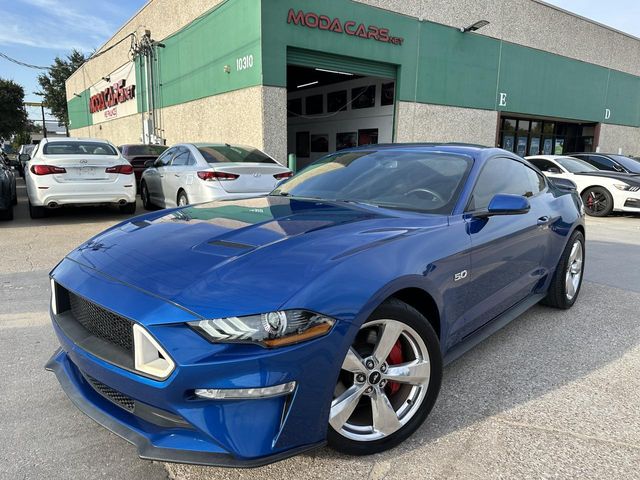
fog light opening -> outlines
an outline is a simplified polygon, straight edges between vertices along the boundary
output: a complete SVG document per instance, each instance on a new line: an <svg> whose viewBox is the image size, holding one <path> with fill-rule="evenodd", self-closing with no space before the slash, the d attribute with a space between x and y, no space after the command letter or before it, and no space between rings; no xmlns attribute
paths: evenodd
<svg viewBox="0 0 640 480"><path fill-rule="evenodd" d="M149 333L144 328L135 323L133 327L134 343L134 357L135 369L139 371L160 379L164 379L168 377L176 366L169 356Z"/></svg>
<svg viewBox="0 0 640 480"><path fill-rule="evenodd" d="M195 394L198 398L207 399L258 399L271 398L290 394L296 389L296 381L286 383L268 387L264 387L240 389L196 389Z"/></svg>

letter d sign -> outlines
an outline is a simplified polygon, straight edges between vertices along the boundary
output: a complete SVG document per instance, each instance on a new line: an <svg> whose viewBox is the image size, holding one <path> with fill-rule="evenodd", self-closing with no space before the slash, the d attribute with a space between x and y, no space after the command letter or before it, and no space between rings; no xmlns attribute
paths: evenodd
<svg viewBox="0 0 640 480"><path fill-rule="evenodd" d="M605 110L605 114L604 119L607 120L611 118L611 110L607 108Z"/></svg>

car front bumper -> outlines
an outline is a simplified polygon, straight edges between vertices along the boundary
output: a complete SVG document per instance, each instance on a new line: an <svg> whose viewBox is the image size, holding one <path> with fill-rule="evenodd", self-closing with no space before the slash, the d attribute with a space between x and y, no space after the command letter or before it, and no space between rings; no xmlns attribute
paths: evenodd
<svg viewBox="0 0 640 480"><path fill-rule="evenodd" d="M239 458L224 450L193 429L178 424L170 426L171 419L163 425L157 425L150 421L146 421L135 415L119 409L94 389L62 349L58 349L44 367L55 374L64 392L77 408L100 425L137 447L138 455L144 459L178 463L243 468L259 467L271 463L323 446L326 442L322 441L316 444L300 446L286 451L258 458ZM185 449L185 442L191 444L199 449Z"/></svg>

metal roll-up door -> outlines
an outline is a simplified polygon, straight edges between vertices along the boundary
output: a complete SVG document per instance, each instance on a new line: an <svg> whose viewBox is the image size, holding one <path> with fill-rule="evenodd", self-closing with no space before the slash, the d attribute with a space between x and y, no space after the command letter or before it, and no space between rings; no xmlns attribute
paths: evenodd
<svg viewBox="0 0 640 480"><path fill-rule="evenodd" d="M321 68L330 70L347 72L365 76L371 76L396 79L396 65L389 64L351 57L342 56L316 51L293 48L287 49L287 64L296 65L313 68Z"/></svg>

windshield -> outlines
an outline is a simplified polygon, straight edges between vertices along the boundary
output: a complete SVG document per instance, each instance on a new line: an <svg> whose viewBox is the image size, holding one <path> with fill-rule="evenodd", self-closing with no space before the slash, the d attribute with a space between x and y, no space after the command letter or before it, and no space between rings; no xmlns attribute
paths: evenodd
<svg viewBox="0 0 640 480"><path fill-rule="evenodd" d="M226 145L199 145L197 148L207 162L212 164L217 163L235 162L244 163L276 163L275 161L259 150L249 147Z"/></svg>
<svg viewBox="0 0 640 480"><path fill-rule="evenodd" d="M640 161L625 156L619 155L609 155L611 158L619 163L628 170L634 173L640 173Z"/></svg>
<svg viewBox="0 0 640 480"><path fill-rule="evenodd" d="M55 155L117 155L115 148L107 143L99 142L69 141L58 141L54 142L45 143L42 154Z"/></svg>
<svg viewBox="0 0 640 480"><path fill-rule="evenodd" d="M557 158L556 161L564 168L568 171L572 173L579 173L595 171L599 171L600 170L585 161L575 158L570 158Z"/></svg>
<svg viewBox="0 0 640 480"><path fill-rule="evenodd" d="M464 181L472 165L472 159L466 156L442 153L383 151L357 151L333 155L319 160L302 171L273 191L271 195L285 195L295 197L364 203L381 207L448 215L452 210Z"/></svg>
<svg viewBox="0 0 640 480"><path fill-rule="evenodd" d="M164 146L156 145L131 145L126 147L127 155L132 156L158 156L164 152L168 147Z"/></svg>

